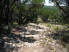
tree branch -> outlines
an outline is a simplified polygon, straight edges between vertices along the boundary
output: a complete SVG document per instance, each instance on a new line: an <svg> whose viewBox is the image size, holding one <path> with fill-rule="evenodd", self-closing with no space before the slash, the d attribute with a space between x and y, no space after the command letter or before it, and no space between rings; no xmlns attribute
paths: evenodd
<svg viewBox="0 0 69 52"><path fill-rule="evenodd" d="M53 1L55 2L57 7L59 7L59 9L60 9L68 16L67 10L66 12L65 9L62 8L56 0Z"/></svg>

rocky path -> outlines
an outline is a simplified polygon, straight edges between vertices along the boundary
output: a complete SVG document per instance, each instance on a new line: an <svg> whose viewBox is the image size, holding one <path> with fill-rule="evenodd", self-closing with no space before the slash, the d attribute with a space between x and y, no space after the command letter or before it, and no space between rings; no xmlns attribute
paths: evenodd
<svg viewBox="0 0 69 52"><path fill-rule="evenodd" d="M43 26L41 25L37 25L32 23L30 24L26 27L21 26L20 28L18 27L12 30L14 31L12 31L13 37L16 37L14 38L10 38L12 39L11 42L12 43L6 43L7 46L6 47L5 45L6 49L8 49L12 52L66 52L66 49L61 46L62 45L56 44L56 41L46 36L47 35L50 33L47 31L49 30L48 27ZM45 33L46 35L44 35ZM7 48L8 47L10 48Z"/></svg>

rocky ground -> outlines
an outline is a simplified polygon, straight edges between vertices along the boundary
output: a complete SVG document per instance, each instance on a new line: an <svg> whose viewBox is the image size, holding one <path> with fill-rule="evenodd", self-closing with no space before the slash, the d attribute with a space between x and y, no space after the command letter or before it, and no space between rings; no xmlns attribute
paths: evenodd
<svg viewBox="0 0 69 52"><path fill-rule="evenodd" d="M60 44L56 42L58 41L56 40L55 40L52 38L48 37L49 34L50 36L49 28L45 26L39 24L35 24L31 23L26 27L23 26L19 26L13 29L11 35L13 37L8 36L11 37L8 39L11 39L7 41L9 42L5 42L5 47L7 50L7 51L11 52L9 51L14 52L67 52L67 49Z"/></svg>

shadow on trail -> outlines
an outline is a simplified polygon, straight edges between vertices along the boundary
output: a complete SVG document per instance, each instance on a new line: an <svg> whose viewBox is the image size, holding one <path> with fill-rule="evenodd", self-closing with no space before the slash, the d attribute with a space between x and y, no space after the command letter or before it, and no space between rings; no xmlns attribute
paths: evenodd
<svg viewBox="0 0 69 52"><path fill-rule="evenodd" d="M58 31L57 33L53 33L53 34L49 35L50 37L53 37L53 39L55 39L55 40L59 40L61 43L60 44L63 45L65 48L67 48L67 52L69 52L69 30L66 31ZM59 42L58 43L59 43Z"/></svg>
<svg viewBox="0 0 69 52"><path fill-rule="evenodd" d="M19 41L23 41L23 42L29 42L29 43L32 43L36 41L33 37L25 37L26 34L25 34L27 32L27 29L25 27L15 27L15 30L13 31L14 33L7 34L7 37L10 39L8 42L10 41L13 40L14 42L19 43ZM23 34L20 34L20 33L23 33ZM16 33L18 33L17 35ZM17 32L15 33L15 32ZM23 32L24 32L24 33Z"/></svg>
<svg viewBox="0 0 69 52"><path fill-rule="evenodd" d="M15 34L15 32L20 32L18 33L23 32L27 32L27 29L19 27L16 27L14 31L13 30L14 33L11 32L9 35L9 33L5 33L1 36L7 37L7 42L6 40L7 44L5 44L1 49L0 47L0 52L11 52L16 51L16 52L22 47L17 47L13 45L15 45L22 42L24 42L33 43L37 40L33 38L35 37L29 36L31 37L27 37L23 34ZM3 47L6 46L5 48ZM22 37L22 35L23 35L23 36Z"/></svg>
<svg viewBox="0 0 69 52"><path fill-rule="evenodd" d="M7 43L8 42L12 42L11 41L16 43L20 43L21 41L24 42L32 43L36 41L33 37L25 37L25 34L23 38L19 33L18 35L13 33L9 34L11 35L7 35L8 39Z"/></svg>
<svg viewBox="0 0 69 52"><path fill-rule="evenodd" d="M14 32L17 31L22 32L26 32L28 30L24 27L15 27L14 30L15 28Z"/></svg>
<svg viewBox="0 0 69 52"><path fill-rule="evenodd" d="M6 52L8 51L4 48L0 48L0 52Z"/></svg>

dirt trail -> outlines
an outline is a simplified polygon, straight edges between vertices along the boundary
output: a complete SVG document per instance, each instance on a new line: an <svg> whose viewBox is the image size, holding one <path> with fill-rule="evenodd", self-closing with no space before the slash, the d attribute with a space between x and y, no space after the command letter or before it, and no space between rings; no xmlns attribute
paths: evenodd
<svg viewBox="0 0 69 52"><path fill-rule="evenodd" d="M30 24L27 27L24 27L22 26L19 28L18 26L17 28L14 29L13 30L12 32L14 34L13 37L16 37L11 39L13 39L12 41L13 41L13 43L8 43L9 45L12 45L12 46L9 46L9 49L11 49L11 52L66 52L66 49L62 48L62 46L58 44L55 44L56 42L56 41L47 37L44 34L48 35L49 33L48 30L49 30L48 27L42 26L42 25L37 25L32 23ZM14 43L14 41L19 42L19 43ZM42 39L46 38L45 40ZM16 36L14 36L15 34ZM12 50L11 48L13 48ZM16 39L15 38L16 38ZM15 40L14 39L15 39ZM14 41L13 40L14 40ZM7 47L7 46L6 46ZM62 49L62 50L61 50ZM12 51L13 50L13 51Z"/></svg>
<svg viewBox="0 0 69 52"><path fill-rule="evenodd" d="M38 27L40 26L36 27L38 26L34 24L31 24L31 25L27 27L27 32L25 33L25 37L33 37L31 38L36 40L32 43L24 42L24 46L23 49L20 50L20 52L44 52L44 48L40 45L41 36L42 34L41 33L47 30L42 29L45 27Z"/></svg>

